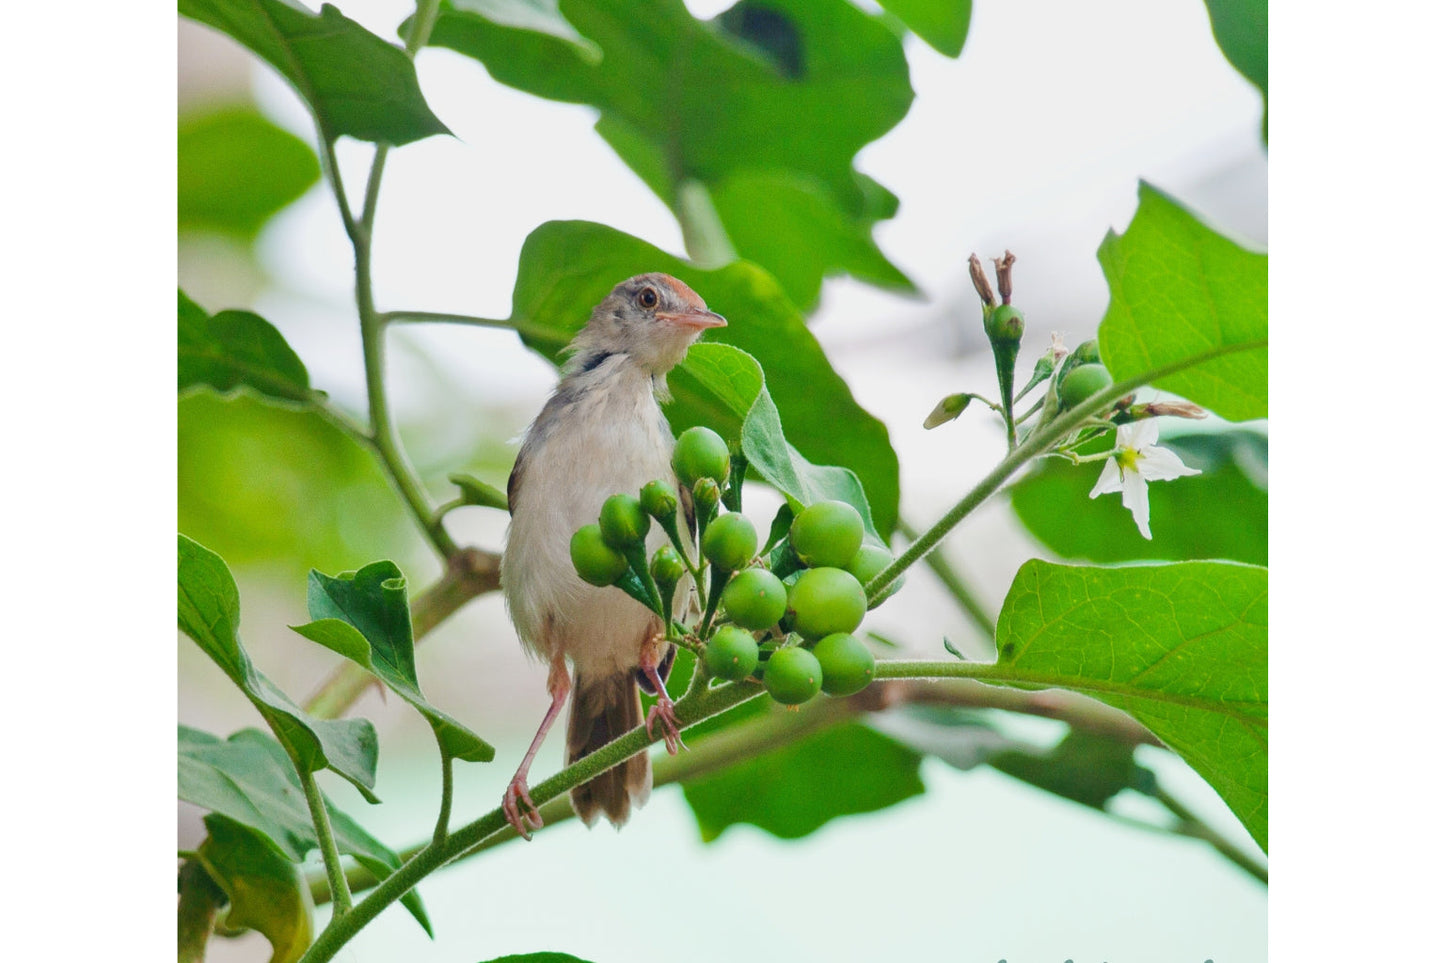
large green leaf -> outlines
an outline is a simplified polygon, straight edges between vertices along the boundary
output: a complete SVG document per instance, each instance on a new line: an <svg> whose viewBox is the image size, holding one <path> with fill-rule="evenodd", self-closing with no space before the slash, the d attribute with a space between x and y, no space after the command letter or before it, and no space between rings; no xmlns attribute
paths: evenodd
<svg viewBox="0 0 1445 963"><path fill-rule="evenodd" d="M1229 62L1268 99L1268 0L1205 0L1216 42Z"/></svg>
<svg viewBox="0 0 1445 963"><path fill-rule="evenodd" d="M235 581L221 557L183 535L178 536L178 624L250 699L297 765L311 772L328 767L353 783L370 802L378 801L373 792L377 757L377 736L371 723L365 719L321 720L309 716L255 667L239 640L240 603Z"/></svg>
<svg viewBox="0 0 1445 963"><path fill-rule="evenodd" d="M1226 559L1261 565L1268 564L1268 496L1263 475L1267 465L1267 438L1251 431L1228 431L1215 434L1189 434L1164 439L1165 446L1179 453L1187 466L1200 469L1202 473L1148 486L1153 540L1144 540L1130 514L1088 497L1099 475L1098 463L1078 467L1056 459L1047 460L1010 490L1011 504L1028 531L1060 557L1108 563L1141 560Z"/></svg>
<svg viewBox="0 0 1445 963"><path fill-rule="evenodd" d="M531 233L523 247L513 299L512 322L522 330L525 342L552 360L586 322L592 310L620 280L646 271L666 271L690 285L717 311L727 317L729 326L709 332L708 339L733 345L751 355L767 374L768 392L790 442L804 458L817 465L847 466L861 479L877 530L886 536L896 524L898 497L898 463L885 426L858 405L844 381L834 372L817 341L775 281L755 265L740 261L716 270L704 271L630 235L589 222L548 222ZM676 401L666 410L675 432L695 424L707 424L727 437L737 437L755 395L739 385L729 403L719 403L717 383L704 390L691 370L692 360L675 369L669 381Z"/></svg>
<svg viewBox="0 0 1445 963"><path fill-rule="evenodd" d="M1138 210L1123 236L1110 231L1097 253L1110 288L1110 301L1098 335L1103 360L1117 380L1125 380L1196 358L1214 358L1157 380L1157 386L1180 395L1232 421L1267 417L1267 255L1249 251L1207 227L1177 202L1146 183L1140 181Z"/></svg>
<svg viewBox="0 0 1445 963"><path fill-rule="evenodd" d="M293 630L360 664L419 711L430 722L443 754L469 761L491 761L495 749L451 717L432 706L421 693L415 667L413 634L405 578L392 561L377 561L355 572L333 577L312 570L308 586L308 610L313 621Z"/></svg>
<svg viewBox="0 0 1445 963"><path fill-rule="evenodd" d="M561 14L603 51L600 63L582 56L572 44L528 30L509 29L446 1L429 42L478 59L501 82L544 97L596 106L601 112L597 130L665 202L681 214L684 185L699 184L725 201L717 207L737 254L775 272L796 304L811 305L823 273L856 272L866 279L907 286L908 281L870 246L858 246L878 218L890 216L897 202L853 168L853 158L864 145L882 136L903 118L913 98L900 39L884 21L838 0L786 0L764 3L745 0L709 24L693 19L681 0L561 0ZM740 206L724 186L729 179L776 171L790 188L768 199L766 207ZM821 224L827 228L821 244L810 232ZM805 260L795 258L796 249L816 247Z"/></svg>
<svg viewBox="0 0 1445 963"><path fill-rule="evenodd" d="M320 177L320 167L315 152L308 144L270 122L251 106L243 106L182 118L179 125L177 183L179 228L219 231L249 240L254 238L263 225L276 213L303 195Z"/></svg>
<svg viewBox="0 0 1445 963"><path fill-rule="evenodd" d="M250 729L237 732L227 740L181 725L178 731L178 794L181 799L255 829L286 858L299 863L310 849L320 849L301 783L282 746L264 733ZM327 800L327 808L338 851L351 855L380 879L401 867L401 858ZM431 928L417 891L413 890L401 901L430 935Z"/></svg>
<svg viewBox="0 0 1445 963"><path fill-rule="evenodd" d="M879 0L879 5L902 20L913 32L940 53L956 58L962 51L971 18L971 0Z"/></svg>
<svg viewBox="0 0 1445 963"><path fill-rule="evenodd" d="M310 944L312 936L312 899L299 866L277 853L261 834L222 815L212 814L204 817L208 835L199 848L197 857L210 876L226 894L230 905L225 922L229 929L255 929L271 943L273 950L269 963L292 963L300 958Z"/></svg>
<svg viewBox="0 0 1445 963"><path fill-rule="evenodd" d="M704 841L712 841L734 823L751 823L784 840L804 837L836 817L879 810L925 791L918 772L921 756L862 724L849 723L832 727L786 747L750 759L715 774L683 783L685 796L694 813Z"/></svg>
<svg viewBox="0 0 1445 963"><path fill-rule="evenodd" d="M1192 562L1123 568L1070 567L1032 560L1019 570L998 619L998 676L1019 684L1081 690L1130 713L1176 751L1218 791L1261 847L1267 849L1268 806L1267 569L1224 562Z"/></svg>
<svg viewBox="0 0 1445 963"><path fill-rule="evenodd" d="M234 310L209 315L182 291L178 291L178 390L207 387L223 393L249 388L271 403L302 405L311 403L312 397L307 369L281 334L268 322L254 313Z"/></svg>
<svg viewBox="0 0 1445 963"><path fill-rule="evenodd" d="M315 115L324 137L329 141L346 134L361 140L402 145L433 134L449 132L425 104L412 62L403 50L366 30L330 4L323 4L319 15L285 0L179 0L179 13L224 32L273 66L292 84Z"/></svg>

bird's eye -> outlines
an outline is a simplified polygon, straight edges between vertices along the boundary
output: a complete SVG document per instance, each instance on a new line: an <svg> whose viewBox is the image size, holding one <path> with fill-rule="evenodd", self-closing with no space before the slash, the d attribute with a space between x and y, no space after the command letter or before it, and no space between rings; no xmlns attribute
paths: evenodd
<svg viewBox="0 0 1445 963"><path fill-rule="evenodd" d="M637 294L637 301L640 306L649 309L655 308L659 301L658 293L653 287L645 287Z"/></svg>

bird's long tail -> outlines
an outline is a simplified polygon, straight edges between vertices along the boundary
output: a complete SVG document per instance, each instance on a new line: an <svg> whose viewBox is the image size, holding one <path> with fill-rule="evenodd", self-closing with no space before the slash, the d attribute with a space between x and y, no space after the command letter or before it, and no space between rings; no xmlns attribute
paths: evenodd
<svg viewBox="0 0 1445 963"><path fill-rule="evenodd" d="M574 681L573 698L567 727L567 763L572 763L641 724L643 720L639 693L633 672L625 671L595 679L578 673ZM648 800L652 786L652 771L648 755L644 752L572 789L571 800L576 813L590 827L601 812L617 828L627 821L633 807L640 807Z"/></svg>

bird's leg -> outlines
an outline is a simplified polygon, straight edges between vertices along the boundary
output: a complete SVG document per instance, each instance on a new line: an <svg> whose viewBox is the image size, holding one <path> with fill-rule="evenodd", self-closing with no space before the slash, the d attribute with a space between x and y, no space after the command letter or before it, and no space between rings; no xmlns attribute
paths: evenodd
<svg viewBox="0 0 1445 963"><path fill-rule="evenodd" d="M665 683L659 672L660 659L658 654L664 647L665 637L659 635L643 646L639 668L651 682L657 694L657 700L647 713L644 726L651 738L655 721L660 725L665 746L669 754L676 755L680 748L686 748L681 741L679 724L675 714L675 704L667 693Z"/></svg>
<svg viewBox="0 0 1445 963"><path fill-rule="evenodd" d="M571 683L563 655L559 653L551 660L547 685L552 701L526 754L504 793L502 808L509 824L525 839L530 840L529 824L533 829L542 829L543 823L536 806L530 797L526 780L530 766L549 730L565 705L571 690Z"/></svg>

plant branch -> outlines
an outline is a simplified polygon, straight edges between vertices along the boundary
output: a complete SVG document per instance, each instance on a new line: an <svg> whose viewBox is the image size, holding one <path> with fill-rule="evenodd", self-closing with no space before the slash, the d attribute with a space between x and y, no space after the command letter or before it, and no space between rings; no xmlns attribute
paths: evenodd
<svg viewBox="0 0 1445 963"><path fill-rule="evenodd" d="M567 333L551 326L535 324L524 319L494 319L455 313L401 310L381 313L377 316L385 323L440 323L513 330L524 336L541 342L551 347L554 352L566 347L570 339Z"/></svg>
<svg viewBox="0 0 1445 963"><path fill-rule="evenodd" d="M454 792L453 779L453 757L442 748L439 740L439 748L441 752L442 773L441 800L438 818L433 836L433 844L439 844L445 840L449 827Z"/></svg>
<svg viewBox="0 0 1445 963"><path fill-rule="evenodd" d="M1262 883L1268 885L1268 870L1250 854L1219 833L1208 825L1181 802L1161 788L1157 788L1151 795L1157 800L1180 821L1174 832L1205 841L1223 856Z"/></svg>
<svg viewBox="0 0 1445 963"><path fill-rule="evenodd" d="M500 588L500 557L497 553L469 547L458 551L447 559L445 572L440 580L412 599L411 612L414 639L417 643L438 625L474 597ZM375 680L371 673L352 662L346 661L340 664L305 703L305 711L319 718L336 718L346 711Z"/></svg>
<svg viewBox="0 0 1445 963"><path fill-rule="evenodd" d="M509 827L500 807L450 834L445 841L424 846L398 870L385 878L376 888L348 912L338 912L301 959L302 963L320 963L331 958L370 920L417 885L428 874L454 860L490 836ZM628 759L662 737L661 731L655 739L640 726L567 767L531 790L540 806L563 796L573 787ZM685 728L765 693L759 685L735 683L681 700L676 706L679 723Z"/></svg>
<svg viewBox="0 0 1445 963"><path fill-rule="evenodd" d="M325 866L333 904L336 916L344 916L351 908L351 895L346 876L342 867L325 802L316 783L314 773L298 763L296 770L300 778L310 811Z"/></svg>
<svg viewBox="0 0 1445 963"><path fill-rule="evenodd" d="M1266 346L1266 341L1226 346L1103 388L1072 409L1033 431L934 525L918 538L890 565L865 586L870 606L878 602L894 580L915 562L932 550L957 524L1004 484L1018 470L1084 425L1110 404L1151 382L1223 356Z"/></svg>

